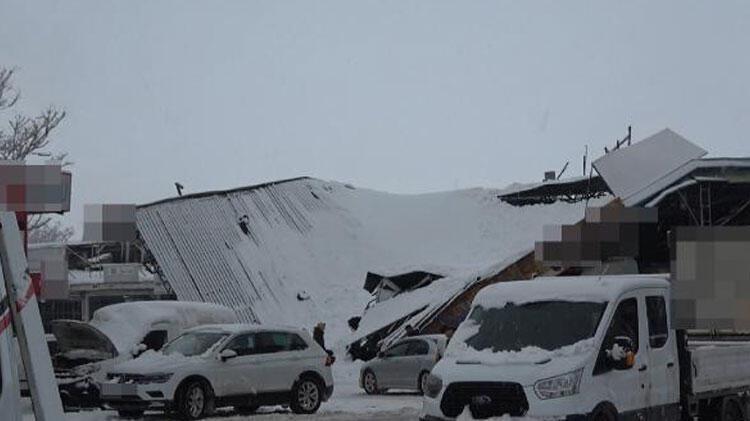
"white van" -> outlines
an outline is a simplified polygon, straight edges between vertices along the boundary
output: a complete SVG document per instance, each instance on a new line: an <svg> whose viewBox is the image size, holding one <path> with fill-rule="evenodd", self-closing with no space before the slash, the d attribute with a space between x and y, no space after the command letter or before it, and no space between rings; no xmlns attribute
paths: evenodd
<svg viewBox="0 0 750 421"><path fill-rule="evenodd" d="M467 318L458 328L442 359L433 369L426 382L421 420L451 420L468 410L475 419L506 415L575 420L613 421L619 419L654 420L692 420L695 415L703 419L746 420L750 382L750 343L733 340L706 342L688 340L687 332L670 329L670 289L666 277L622 276L543 278L492 285L479 292Z"/></svg>
<svg viewBox="0 0 750 421"><path fill-rule="evenodd" d="M114 304L97 310L89 322L73 320L58 320L51 323L53 332L56 339L58 352L52 359L63 403L68 410L80 407L100 406L98 384L104 380L106 371L116 364L130 359L149 349L157 350L186 330L197 326L211 324L234 323L238 321L233 310L221 305L195 302L163 301L145 301Z"/></svg>

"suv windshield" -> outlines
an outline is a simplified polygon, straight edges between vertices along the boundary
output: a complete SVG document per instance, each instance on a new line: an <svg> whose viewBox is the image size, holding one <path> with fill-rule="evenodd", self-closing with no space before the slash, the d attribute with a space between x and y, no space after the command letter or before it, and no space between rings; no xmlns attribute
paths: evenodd
<svg viewBox="0 0 750 421"><path fill-rule="evenodd" d="M204 354L207 351L214 345L229 335L222 332L207 332L189 332L182 335L166 345L163 349L164 355L179 354L190 357Z"/></svg>
<svg viewBox="0 0 750 421"><path fill-rule="evenodd" d="M486 308L476 306L469 317L478 327L478 331L464 341L468 346L479 351L491 348L492 352L519 351L528 347L537 347L549 352L594 336L607 303L558 301L544 301L517 305L510 303L501 308Z"/></svg>

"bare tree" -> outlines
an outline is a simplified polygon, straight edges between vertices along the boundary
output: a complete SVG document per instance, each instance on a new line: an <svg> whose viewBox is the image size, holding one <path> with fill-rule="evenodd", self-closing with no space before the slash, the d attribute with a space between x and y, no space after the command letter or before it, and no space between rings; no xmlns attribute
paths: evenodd
<svg viewBox="0 0 750 421"><path fill-rule="evenodd" d="M60 123L65 117L65 112L50 106L37 116L32 117L16 114L9 121L9 130L0 129L0 160L24 160L31 155L37 154L50 157L51 161L58 162L64 166L71 165L65 153L53 154L43 151L51 142L50 134ZM52 216L40 215L33 215L28 222L29 239L33 242L46 241L67 241L73 234L72 228L63 226L59 221L53 221ZM13 85L12 80L15 70L0 67L0 111L6 111L16 105L20 97L20 92Z"/></svg>

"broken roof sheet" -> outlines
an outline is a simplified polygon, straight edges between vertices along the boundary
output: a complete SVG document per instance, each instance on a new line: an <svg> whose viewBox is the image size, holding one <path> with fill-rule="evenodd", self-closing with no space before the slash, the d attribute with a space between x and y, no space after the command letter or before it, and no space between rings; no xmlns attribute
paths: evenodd
<svg viewBox="0 0 750 421"><path fill-rule="evenodd" d="M606 154L593 162L594 167L607 184L613 193L627 203L630 198L692 161L704 156L707 152L669 129L665 129L649 137L628 147L617 149Z"/></svg>
<svg viewBox="0 0 750 421"><path fill-rule="evenodd" d="M444 276L424 271L411 271L411 272L394 275L381 275L376 273L368 272L365 280L364 289L371 293L375 291L375 290L383 279L388 279L403 290L411 289L429 278L430 282L441 278Z"/></svg>

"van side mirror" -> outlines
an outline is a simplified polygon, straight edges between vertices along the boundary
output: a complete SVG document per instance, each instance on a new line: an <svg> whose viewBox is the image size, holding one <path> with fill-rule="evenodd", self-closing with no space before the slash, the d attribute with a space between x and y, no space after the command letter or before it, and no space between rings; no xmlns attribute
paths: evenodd
<svg viewBox="0 0 750 421"><path fill-rule="evenodd" d="M237 357L238 355L236 351L229 349L225 349L220 352L219 357L222 361L226 361L233 358Z"/></svg>
<svg viewBox="0 0 750 421"><path fill-rule="evenodd" d="M606 356L611 368L618 370L624 370L632 368L635 364L634 342L630 337L624 336L618 336L614 338L613 343L610 349L606 350Z"/></svg>

